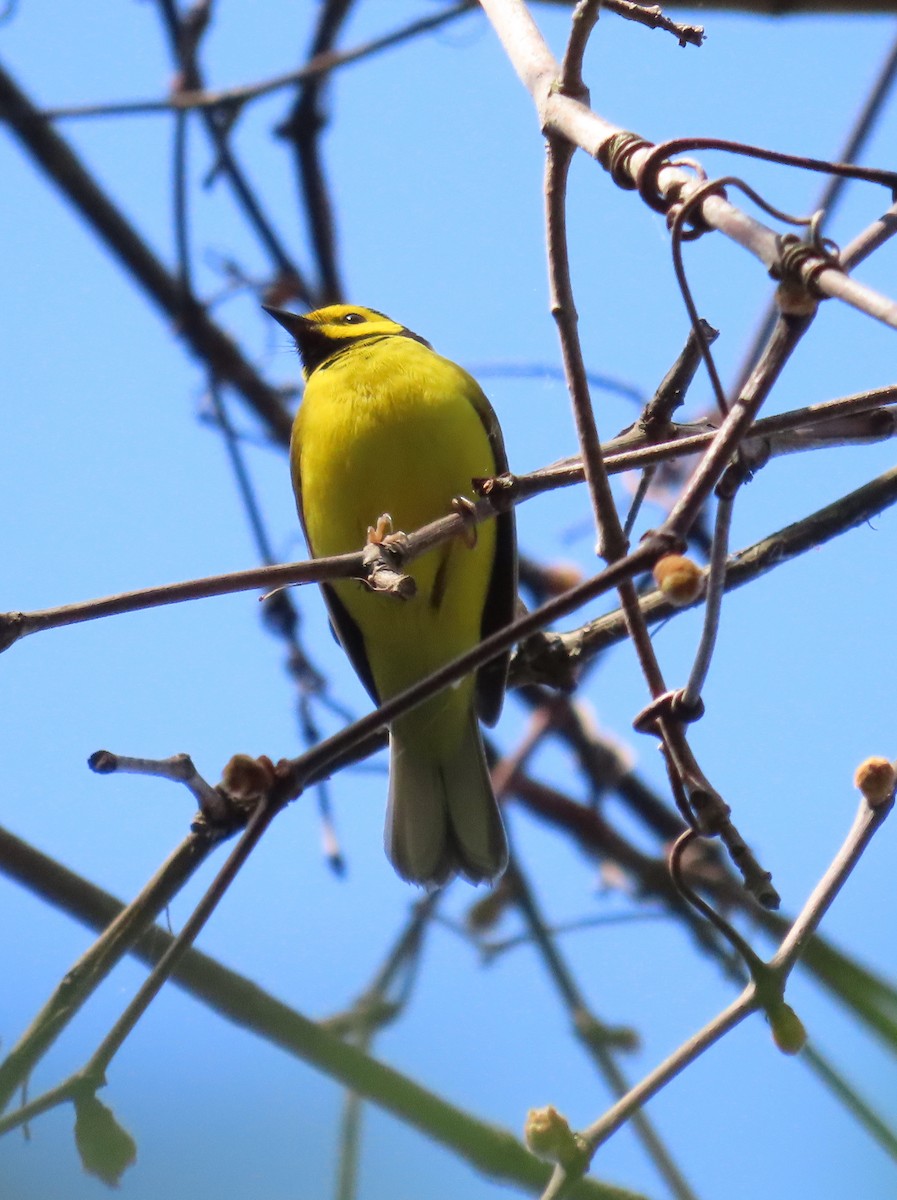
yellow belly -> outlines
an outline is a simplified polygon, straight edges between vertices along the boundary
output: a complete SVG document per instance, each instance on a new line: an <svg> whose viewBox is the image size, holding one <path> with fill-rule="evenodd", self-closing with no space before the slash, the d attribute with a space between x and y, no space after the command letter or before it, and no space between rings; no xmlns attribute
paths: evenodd
<svg viewBox="0 0 897 1200"><path fill-rule="evenodd" d="M471 478L494 474L495 462L485 429L473 403L479 388L460 368L409 338L391 338L352 351L311 376L297 417L291 454L294 474L299 475L305 524L312 553L319 556L359 550L368 530L384 512L391 514L394 529L410 531L449 512L455 495L472 496ZM407 567L417 586L416 596L406 601L372 593L356 581L337 581L336 592L362 633L372 673L381 699L387 699L477 643L495 550L495 525L491 520L480 527L474 549L458 538L415 560ZM441 726L446 716L457 714L447 725L457 727L463 711L465 722L472 703L472 676L416 712L416 725Z"/></svg>

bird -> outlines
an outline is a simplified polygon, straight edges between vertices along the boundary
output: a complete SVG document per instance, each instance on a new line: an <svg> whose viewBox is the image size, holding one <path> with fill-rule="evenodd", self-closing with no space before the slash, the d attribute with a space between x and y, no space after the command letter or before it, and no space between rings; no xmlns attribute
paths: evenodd
<svg viewBox="0 0 897 1200"><path fill-rule="evenodd" d="M381 538L387 525L407 533L449 513L473 494L472 480L502 475L509 467L497 417L479 385L462 367L437 353L425 339L373 308L335 303L303 315L265 306L265 310L292 336L301 359L305 386L292 428L289 462L298 513L312 557L360 551L369 539ZM508 842L491 783L478 720L494 725L503 705L509 650L393 721L389 728L390 764L384 843L387 855L399 877L432 890L459 875L474 883L495 882L508 865ZM374 592L360 580L336 579L321 585L333 630L374 703L383 703L513 621L517 600L516 538L513 511L507 511L413 559L402 568L415 581L414 595L406 599Z"/></svg>

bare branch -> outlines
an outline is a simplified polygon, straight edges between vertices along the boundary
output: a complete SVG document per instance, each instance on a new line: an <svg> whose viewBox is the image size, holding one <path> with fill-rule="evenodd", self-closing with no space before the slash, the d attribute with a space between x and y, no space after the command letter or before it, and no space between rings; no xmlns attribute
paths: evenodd
<svg viewBox="0 0 897 1200"><path fill-rule="evenodd" d="M650 162L656 147L605 120L577 100L564 95L556 86L561 70L521 0L481 0L484 8L522 81L533 97L543 132L561 137L603 163L614 155L612 171L625 178L626 186L639 185L650 179L661 207L689 203L704 187L705 175L696 183L692 175L667 161L668 146L661 147L665 156L655 163ZM728 202L722 195L708 190L702 195L697 216L709 228L718 230L757 257L769 271L780 261L779 235ZM897 329L897 302L857 282L832 265L808 258L799 268L799 278L825 296L836 298ZM835 171L838 164L819 164L816 169ZM893 185L895 176L883 173L880 181Z"/></svg>

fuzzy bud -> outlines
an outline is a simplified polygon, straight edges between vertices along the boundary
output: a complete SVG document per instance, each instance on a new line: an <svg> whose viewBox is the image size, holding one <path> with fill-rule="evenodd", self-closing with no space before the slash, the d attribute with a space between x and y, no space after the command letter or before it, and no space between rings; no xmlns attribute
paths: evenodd
<svg viewBox="0 0 897 1200"><path fill-rule="evenodd" d="M856 770L853 782L870 806L876 808L884 804L892 797L897 781L897 774L891 762L884 757L872 756L863 761Z"/></svg>
<svg viewBox="0 0 897 1200"><path fill-rule="evenodd" d="M274 780L274 767L268 756L262 756L257 759L245 754L236 754L225 765L220 786L229 798L239 803L255 802L267 792Z"/></svg>
<svg viewBox="0 0 897 1200"><path fill-rule="evenodd" d="M654 578L664 597L677 607L684 607L694 602L701 593L703 585L703 572L692 559L678 554L668 554L659 559L652 570Z"/></svg>
<svg viewBox="0 0 897 1200"><path fill-rule="evenodd" d="M567 1119L552 1106L529 1110L525 1123L524 1136L528 1148L539 1157L566 1166L573 1163L582 1155L583 1149L579 1140L570 1127Z"/></svg>

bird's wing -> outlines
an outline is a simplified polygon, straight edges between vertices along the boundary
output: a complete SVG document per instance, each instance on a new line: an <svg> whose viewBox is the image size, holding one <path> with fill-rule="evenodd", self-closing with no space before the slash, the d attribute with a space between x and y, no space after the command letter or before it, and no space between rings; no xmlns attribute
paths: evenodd
<svg viewBox="0 0 897 1200"><path fill-rule="evenodd" d="M481 625L481 637L486 637L509 624L514 619L517 600L517 559L514 511L510 509L496 516L496 550ZM477 710L481 719L490 726L496 722L501 711L511 649L480 667L477 677ZM479 385L471 378L472 388L470 398L486 430L493 455L496 475L509 471L507 457L499 424L494 411Z"/></svg>
<svg viewBox="0 0 897 1200"><path fill-rule="evenodd" d="M380 701L365 649L361 631L342 603L331 585L323 583L321 589L334 635L343 648L359 678L375 704L379 705ZM296 470L293 476L293 484L299 518L309 553L313 554L306 524L302 499L301 480L300 472Z"/></svg>
<svg viewBox="0 0 897 1200"><path fill-rule="evenodd" d="M342 646L359 678L376 705L381 703L367 656L361 631L340 600L335 591L329 584L323 584L322 589L332 628L337 639Z"/></svg>

